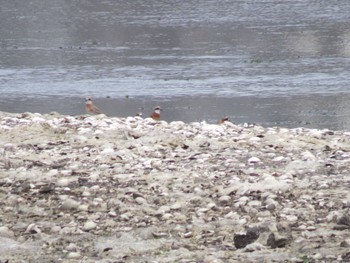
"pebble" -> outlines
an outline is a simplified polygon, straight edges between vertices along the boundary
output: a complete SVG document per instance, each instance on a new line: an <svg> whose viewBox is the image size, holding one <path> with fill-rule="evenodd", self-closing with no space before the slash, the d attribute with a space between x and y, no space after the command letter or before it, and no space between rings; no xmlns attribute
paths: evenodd
<svg viewBox="0 0 350 263"><path fill-rule="evenodd" d="M69 252L67 256L68 259L80 259L81 258L81 254L78 252Z"/></svg>
<svg viewBox="0 0 350 263"><path fill-rule="evenodd" d="M259 163L262 161L257 157L252 157L248 159L248 164L254 164Z"/></svg>
<svg viewBox="0 0 350 263"><path fill-rule="evenodd" d="M136 199L135 197L135 202L140 205L144 205L148 203L147 202L146 199L145 199L141 197L137 197Z"/></svg>
<svg viewBox="0 0 350 263"><path fill-rule="evenodd" d="M68 198L67 199L63 201L61 208L63 210L71 210L78 209L80 205L80 201L79 203L78 201Z"/></svg>
<svg viewBox="0 0 350 263"><path fill-rule="evenodd" d="M219 203L226 205L229 204L232 200L230 196L222 196L218 199Z"/></svg>
<svg viewBox="0 0 350 263"><path fill-rule="evenodd" d="M85 223L83 227L83 230L86 231L90 231L96 228L97 226L98 225L94 222L90 220L86 222Z"/></svg>
<svg viewBox="0 0 350 263"><path fill-rule="evenodd" d="M65 249L70 252L76 252L80 249L79 248L76 244L72 243L70 243Z"/></svg>
<svg viewBox="0 0 350 263"><path fill-rule="evenodd" d="M278 156L272 159L273 162L280 162L284 160L286 158L282 156Z"/></svg>
<svg viewBox="0 0 350 263"><path fill-rule="evenodd" d="M29 225L25 231L25 233L36 234L40 234L41 232L40 228L35 224L33 223Z"/></svg>

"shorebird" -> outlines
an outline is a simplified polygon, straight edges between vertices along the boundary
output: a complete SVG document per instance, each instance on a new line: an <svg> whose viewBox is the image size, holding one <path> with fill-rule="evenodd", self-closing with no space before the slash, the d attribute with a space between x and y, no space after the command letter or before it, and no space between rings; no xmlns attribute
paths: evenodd
<svg viewBox="0 0 350 263"><path fill-rule="evenodd" d="M160 113L162 110L160 106L156 106L158 107L155 107L153 112L152 113L150 117L155 120L160 120Z"/></svg>
<svg viewBox="0 0 350 263"><path fill-rule="evenodd" d="M219 120L219 124L222 124L226 122L227 121L229 121L229 117L227 116L225 116Z"/></svg>
<svg viewBox="0 0 350 263"><path fill-rule="evenodd" d="M144 110L144 107L139 107L138 110L139 108L139 112L135 114L135 117L141 117L141 119L143 115L142 110Z"/></svg>
<svg viewBox="0 0 350 263"><path fill-rule="evenodd" d="M92 100L89 96L85 101L86 101L85 106L86 112L89 114L101 114L103 113L99 108L94 105Z"/></svg>

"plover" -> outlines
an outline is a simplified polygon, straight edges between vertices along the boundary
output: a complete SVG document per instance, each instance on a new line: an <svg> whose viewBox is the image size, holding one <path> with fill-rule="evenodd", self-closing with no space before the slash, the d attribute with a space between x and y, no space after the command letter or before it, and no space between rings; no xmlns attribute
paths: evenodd
<svg viewBox="0 0 350 263"><path fill-rule="evenodd" d="M88 98L86 98L85 108L87 113L90 114L103 114L103 113L99 108L94 105L92 100L89 96Z"/></svg>
<svg viewBox="0 0 350 263"><path fill-rule="evenodd" d="M227 121L229 121L229 117L227 116L225 116L219 120L219 124L222 124L226 122Z"/></svg>
<svg viewBox="0 0 350 263"><path fill-rule="evenodd" d="M160 114L162 110L160 106L156 106L158 107L155 107L153 112L152 113L150 117L155 120L160 120Z"/></svg>

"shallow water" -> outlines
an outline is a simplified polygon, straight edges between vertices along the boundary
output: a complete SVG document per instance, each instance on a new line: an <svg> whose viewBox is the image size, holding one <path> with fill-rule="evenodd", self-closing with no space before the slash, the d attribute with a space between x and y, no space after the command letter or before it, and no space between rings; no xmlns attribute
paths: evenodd
<svg viewBox="0 0 350 263"><path fill-rule="evenodd" d="M179 114L163 113L170 120L179 118L188 121L203 119L213 122L222 115L229 115L237 121L257 122L265 125L306 126L317 128L348 129L346 107L350 92L348 85L350 77L350 2L345 0L301 1L255 0L229 1L218 0L208 1L116 1L112 0L96 1L60 1L49 2L41 0L25 1L16 0L3 2L0 11L0 111L30 111L44 112L53 111L74 115L83 111L82 99L86 96L92 96L98 100L108 97L120 103L113 104L107 99L102 100L107 112L123 115L132 114L141 106L148 109L159 103Z"/></svg>

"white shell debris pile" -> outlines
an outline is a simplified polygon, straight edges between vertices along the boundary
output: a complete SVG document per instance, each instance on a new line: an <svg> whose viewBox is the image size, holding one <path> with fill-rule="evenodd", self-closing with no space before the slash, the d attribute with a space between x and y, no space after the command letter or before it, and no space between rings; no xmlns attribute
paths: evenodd
<svg viewBox="0 0 350 263"><path fill-rule="evenodd" d="M46 115L28 113L18 114L0 113L0 260L12 262L299 262L350 262L350 132L306 129L266 128L254 125L237 125L230 123L215 125L202 122L187 124L180 121L170 123L137 117L111 118L104 116L65 116L54 113Z"/></svg>

